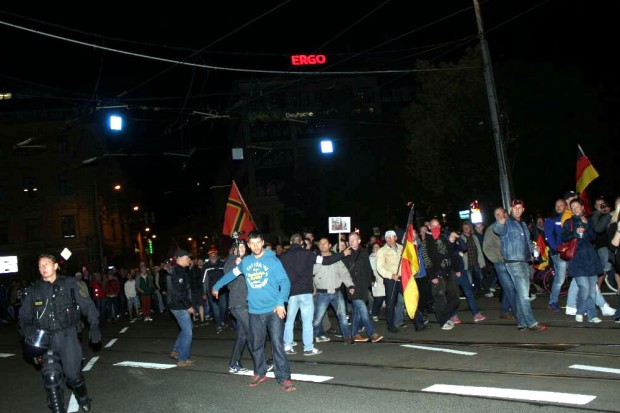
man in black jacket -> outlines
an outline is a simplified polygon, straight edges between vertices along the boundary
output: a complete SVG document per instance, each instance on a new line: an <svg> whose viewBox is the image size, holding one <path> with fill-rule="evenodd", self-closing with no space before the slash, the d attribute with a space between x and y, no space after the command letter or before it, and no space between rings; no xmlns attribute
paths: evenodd
<svg viewBox="0 0 620 413"><path fill-rule="evenodd" d="M291 285L290 295L288 301L287 316L284 329L284 344L287 354L295 354L293 347L293 336L295 320L298 312L301 312L302 330L302 339L304 347L304 356L311 356L319 354L322 351L314 347L313 330L314 300L313 302L313 267L316 261L317 257L311 250L302 248L303 242L301 235L296 233L291 236L290 241L291 247L281 257L282 264L289 278Z"/></svg>
<svg viewBox="0 0 620 413"><path fill-rule="evenodd" d="M374 279L374 274L371 267L368 253L366 249L361 246L361 239L358 233L353 232L348 235L349 246L352 250L351 255L344 258L343 262L349 271L354 284L354 291L350 298L352 302L353 312L352 328L351 333L355 342L364 342L370 339L373 343L381 341L384 337L377 333L369 317L369 313L366 302L368 301L369 289ZM358 333L358 328L360 323L364 325L367 338Z"/></svg>
<svg viewBox="0 0 620 413"><path fill-rule="evenodd" d="M190 273L188 269L191 262L190 254L186 251L181 249L176 252L176 263L172 268L170 288L168 292L170 299L169 309L177 321L181 330L176 341L172 351L170 357L177 360L177 367L185 367L193 365L195 362L190 359L193 335L192 331L193 327L192 315L195 314L194 307L190 299Z"/></svg>

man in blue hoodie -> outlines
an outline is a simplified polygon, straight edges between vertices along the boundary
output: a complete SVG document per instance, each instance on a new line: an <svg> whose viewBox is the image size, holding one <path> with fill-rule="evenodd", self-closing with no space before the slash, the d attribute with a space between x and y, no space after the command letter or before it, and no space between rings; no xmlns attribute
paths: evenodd
<svg viewBox="0 0 620 413"><path fill-rule="evenodd" d="M254 361L254 374L249 386L253 388L266 381L268 368L265 356L265 343L268 332L271 338L273 359L275 366L274 374L283 391L290 392L297 390L291 380L291 374L283 343L283 320L286 315L285 303L289 296L291 285L286 272L274 252L264 249L264 239L261 233L253 230L248 236L247 243L253 254L244 257L239 265L224 275L213 287L211 292L216 299L219 294L219 290L241 274L245 274L245 281L248 288L248 306L251 349Z"/></svg>

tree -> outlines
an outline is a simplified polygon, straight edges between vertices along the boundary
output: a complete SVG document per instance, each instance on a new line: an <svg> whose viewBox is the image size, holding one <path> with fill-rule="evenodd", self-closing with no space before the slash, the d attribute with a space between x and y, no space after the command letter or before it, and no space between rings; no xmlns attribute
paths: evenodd
<svg viewBox="0 0 620 413"><path fill-rule="evenodd" d="M408 170L417 193L423 194L426 206L439 205L447 209L469 204L472 200L496 191L499 186L493 136L488 125L488 106L482 71L482 59L479 48L467 49L463 57L456 63L441 63L435 66L426 61L419 61L416 66L418 70L416 84L417 88L416 99L402 114L407 130Z"/></svg>

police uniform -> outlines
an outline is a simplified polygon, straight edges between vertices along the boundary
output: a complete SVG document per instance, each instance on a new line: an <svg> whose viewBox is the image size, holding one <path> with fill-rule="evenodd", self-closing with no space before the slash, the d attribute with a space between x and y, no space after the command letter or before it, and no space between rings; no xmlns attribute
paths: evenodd
<svg viewBox="0 0 620 413"><path fill-rule="evenodd" d="M58 275L53 283L40 280L26 288L22 307L19 316L19 322L22 333L26 339L36 331L43 331L50 336L49 348L41 357L42 372L50 406L53 412L64 412L64 394L63 373L67 383L73 390L82 411L90 411L90 400L88 396L84 378L81 373L82 349L78 337L81 314L85 315L90 325L90 337L93 344L101 340L99 329L99 313L89 294L86 284L64 276Z"/></svg>

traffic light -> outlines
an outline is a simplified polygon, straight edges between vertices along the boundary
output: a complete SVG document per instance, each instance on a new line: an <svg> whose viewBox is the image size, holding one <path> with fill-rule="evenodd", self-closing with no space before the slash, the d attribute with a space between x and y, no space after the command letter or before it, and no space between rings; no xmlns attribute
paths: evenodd
<svg viewBox="0 0 620 413"><path fill-rule="evenodd" d="M151 239L148 239L148 245L147 249L149 254L152 255L153 253L153 243Z"/></svg>

